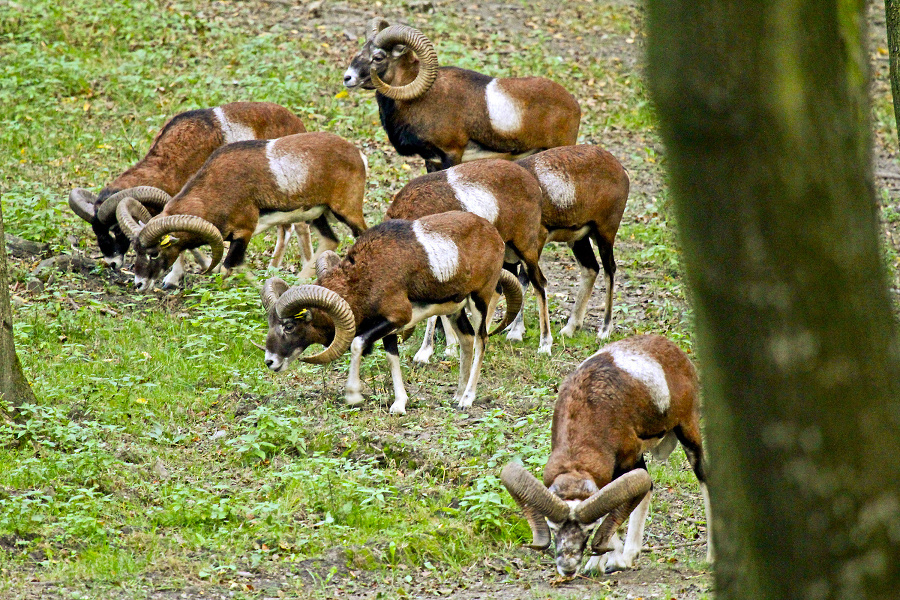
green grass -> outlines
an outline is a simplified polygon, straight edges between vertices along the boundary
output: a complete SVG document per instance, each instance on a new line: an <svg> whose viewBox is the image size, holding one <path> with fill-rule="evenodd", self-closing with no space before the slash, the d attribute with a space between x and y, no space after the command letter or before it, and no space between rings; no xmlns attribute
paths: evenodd
<svg viewBox="0 0 900 600"><path fill-rule="evenodd" d="M523 345L491 338L476 407L464 414L450 405L457 361L444 361L440 347L429 367L412 368L410 359L421 339L418 333L402 349L410 407L404 418L387 414L393 388L381 348L363 362L367 404L351 410L341 403L347 360L320 367L300 364L280 376L267 371L251 341L261 341L267 330L257 292L272 239L254 239L249 255L258 282L191 275L186 292L133 295L100 267L89 273L56 273L39 290L27 291L32 262L12 262L16 345L39 402L25 407L20 421L0 423L0 592L17 598L35 581L92 590L84 597L105 597L101 590L121 589L131 598L157 586L219 585L251 598L235 573L288 574L294 593L330 597L336 593L334 563L312 568L318 584L303 583L301 565L343 547L342 563L393 598L424 574L440 588L489 558L507 565L501 579L525 567L553 577L548 558L520 549L530 531L497 479L501 466L516 457L539 474L549 451L550 422L557 385L598 346L593 330L565 340L557 334L570 303L551 295L556 341L552 358L538 357L535 302L526 304L529 329ZM371 13L368 2L347 2L361 17L314 27L280 4L210 3L200 0L77 0L0 2L0 151L0 187L7 233L50 244L54 254L94 251L90 228L67 209L65 197L75 185L97 190L141 157L165 120L178 112L238 100L268 100L300 113L310 130L331 130L365 149L371 170L366 197L366 218L378 223L393 193L422 170L420 159L402 159L388 146L371 93L341 94L341 75L358 42L345 39L343 29L359 30ZM613 340L638 332L663 332L691 350L691 313L686 304L680 253L662 174L663 156L653 128L655 117L637 67L614 53L577 53L558 36L580 36L602 49L603 39L640 41L640 11L628 6L537 5L521 1L525 29L479 29L467 12L407 13L403 3L386 3L384 14L403 15L433 35L442 62L499 75L549 75L574 92L584 107L581 140L611 147L631 172L634 184L616 250L620 269ZM691 518L703 519L697 486L679 449L668 464L652 466L654 479L692 507ZM556 591L539 597L618 597L600 582L597 590ZM550 247L544 261L573 266L568 249ZM696 524L686 523L678 538L694 539ZM890 121L884 102L875 107L879 121ZM653 520L667 509L666 500L653 508ZM599 281L593 299L598 306L604 290ZM296 269L279 275L296 282Z"/></svg>

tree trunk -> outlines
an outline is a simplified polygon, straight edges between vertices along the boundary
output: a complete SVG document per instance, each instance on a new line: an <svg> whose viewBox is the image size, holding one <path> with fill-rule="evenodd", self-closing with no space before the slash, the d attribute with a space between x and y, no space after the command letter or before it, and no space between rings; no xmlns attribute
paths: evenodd
<svg viewBox="0 0 900 600"><path fill-rule="evenodd" d="M650 0L648 7L648 72L651 92L658 108L689 283L696 315L696 339L702 375L717 556L716 582L718 599L896 599L900 583L900 356L881 253L871 163L863 2L806 0Z"/></svg>
<svg viewBox="0 0 900 600"><path fill-rule="evenodd" d="M900 134L900 0L885 0L886 23L890 70L890 78L896 125Z"/></svg>
<svg viewBox="0 0 900 600"><path fill-rule="evenodd" d="M5 240L2 213L2 205L0 205L0 395L13 409L27 402L34 402L35 398L30 386L24 376L14 346L12 319L9 291L9 282Z"/></svg>

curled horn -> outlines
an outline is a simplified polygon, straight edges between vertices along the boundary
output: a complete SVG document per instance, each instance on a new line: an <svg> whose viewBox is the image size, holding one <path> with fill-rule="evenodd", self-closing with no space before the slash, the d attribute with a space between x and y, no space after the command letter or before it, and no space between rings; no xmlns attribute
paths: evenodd
<svg viewBox="0 0 900 600"><path fill-rule="evenodd" d="M438 74L438 59L432 44L419 30L403 25L393 25L379 32L375 37L373 42L376 47L389 50L398 44L405 44L416 54L420 61L419 71L415 79L405 86L395 87L389 85L380 79L374 67L371 70L371 80L377 91L391 99L402 101L412 100L421 96L431 88Z"/></svg>
<svg viewBox="0 0 900 600"><path fill-rule="evenodd" d="M574 518L584 524L593 523L607 514L616 507L637 497L642 497L651 489L651 481L648 472L644 469L635 469L622 475L608 484L576 507L574 511Z"/></svg>
<svg viewBox="0 0 900 600"><path fill-rule="evenodd" d="M148 211L143 205L133 198L129 197L118 203L116 210L116 216L120 227L133 242L139 235L146 223L150 221L151 217ZM139 222L145 223L140 226Z"/></svg>
<svg viewBox="0 0 900 600"><path fill-rule="evenodd" d="M315 266L317 279L321 279L326 273L340 263L340 258L334 251L329 250L322 253L315 263Z"/></svg>
<svg viewBox="0 0 900 600"><path fill-rule="evenodd" d="M367 29L367 41L372 39L382 30L388 27L389 23L385 19L381 17L375 17L369 21Z"/></svg>
<svg viewBox="0 0 900 600"><path fill-rule="evenodd" d="M523 510L532 530L533 541L529 546L535 549L544 550L550 545L551 537L545 518L558 524L569 518L570 512L568 504L551 492L535 477L519 463L508 463L501 472L501 481L516 502Z"/></svg>
<svg viewBox="0 0 900 600"><path fill-rule="evenodd" d="M290 287L280 278L274 277L266 280L261 291L261 299L264 309L268 313L274 307L278 300Z"/></svg>
<svg viewBox="0 0 900 600"><path fill-rule="evenodd" d="M206 243L210 244L212 251L210 264L205 273L211 271L221 260L224 253L224 244L222 236L218 229L211 223L200 217L192 215L172 215L153 218L139 233L139 241L145 247L153 246L166 234L176 231L183 231L197 234Z"/></svg>
<svg viewBox="0 0 900 600"><path fill-rule="evenodd" d="M503 330L514 320L522 306L523 302L523 291L521 285L515 275L502 268L499 281L503 294L506 298L506 313L501 323L488 335L493 335Z"/></svg>
<svg viewBox="0 0 900 600"><path fill-rule="evenodd" d="M96 208L95 204L97 196L88 190L81 188L75 188L70 193L68 199L68 204L75 214L87 222L92 222L96 213Z"/></svg>
<svg viewBox="0 0 900 600"><path fill-rule="evenodd" d="M333 361L345 352L349 347L355 335L356 326L355 317L348 303L337 293L327 288L316 285L303 285L290 288L280 297L275 306L278 317L283 319L294 317L301 310L305 308L317 308L323 310L334 321L335 335L330 345L322 352L318 354L301 358L305 362L315 364L323 364Z"/></svg>
<svg viewBox="0 0 900 600"><path fill-rule="evenodd" d="M169 194L163 190L150 186L139 186L119 191L105 199L97 210L97 217L100 222L107 225L112 223L117 216L117 206L125 198L133 198L142 204L149 205L160 209L172 198Z"/></svg>

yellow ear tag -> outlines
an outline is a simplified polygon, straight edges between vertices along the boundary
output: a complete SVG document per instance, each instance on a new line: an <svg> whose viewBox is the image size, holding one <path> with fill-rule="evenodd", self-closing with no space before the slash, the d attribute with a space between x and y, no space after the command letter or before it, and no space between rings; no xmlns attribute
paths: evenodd
<svg viewBox="0 0 900 600"><path fill-rule="evenodd" d="M159 244L160 248L165 248L169 246L173 243L171 236L167 233L161 240Z"/></svg>
<svg viewBox="0 0 900 600"><path fill-rule="evenodd" d="M295 316L295 318L301 318L307 315L309 310L305 309L300 310Z"/></svg>

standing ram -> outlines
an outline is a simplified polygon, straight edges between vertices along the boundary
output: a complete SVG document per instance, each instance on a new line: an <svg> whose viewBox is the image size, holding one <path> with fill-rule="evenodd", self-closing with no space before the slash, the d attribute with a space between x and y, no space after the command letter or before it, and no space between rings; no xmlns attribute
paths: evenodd
<svg viewBox="0 0 900 600"><path fill-rule="evenodd" d="M167 203L161 213L151 219L137 202L126 198L117 209L118 222L133 240L136 252L149 258L135 269L136 283L143 289L149 287L160 273L171 266L182 252L209 244L212 248L212 260L207 272L217 265L224 253L224 241L231 242L223 266L228 272L244 263L246 250L252 236L274 226L286 226L308 221L320 239L316 255L304 265L300 275L305 278L313 273L315 261L324 251L336 248L340 242L326 219L330 214L348 226L355 237L367 229L362 209L367 169L365 158L355 146L334 134L319 132L292 135L273 140L257 140L234 143L217 150L179 193Z"/></svg>
<svg viewBox="0 0 900 600"><path fill-rule="evenodd" d="M429 172L448 168L461 163L484 158L520 158L548 148L576 144L581 115L580 108L574 97L559 84L541 77L497 78L454 67L439 67L436 53L431 43L420 31L404 25L391 25L377 17L370 22L364 47L353 57L343 78L346 88L375 89L381 122L392 145L403 156L419 155L424 159Z"/></svg>
<svg viewBox="0 0 900 600"><path fill-rule="evenodd" d="M541 213L542 193L537 181L525 169L509 161L494 159L487 159L456 166L443 171L431 173L415 178L395 195L386 213L386 219L415 219L427 215L456 210L474 213L486 219L494 225L506 245L505 268L514 273L520 260L523 264L524 282L530 282L534 285L539 307L541 336L538 352L551 353L552 339L545 287L546 281L539 264L544 238L541 231ZM428 361L433 351L433 336L436 317L429 319L422 347L413 360L423 363ZM511 334L508 339L522 340L522 336ZM448 349L452 344L452 337L448 335ZM445 320L445 333L449 329Z"/></svg>
<svg viewBox="0 0 900 600"><path fill-rule="evenodd" d="M195 174L215 150L226 144L246 140L276 138L307 131L300 119L289 110L276 104L265 102L235 102L212 108L194 110L178 114L167 122L155 138L146 156L111 182L96 195L84 188L76 188L70 193L68 203L73 212L90 224L95 234L106 264L115 268L121 267L130 243L128 236L120 229L116 220L116 207L121 200L127 197L135 198L144 205L150 215L158 214L169 198L179 192L191 176ZM276 256L279 263L283 248L276 247ZM301 246L305 247L302 237L304 231L300 230Z"/></svg>
<svg viewBox="0 0 900 600"><path fill-rule="evenodd" d="M712 525L701 438L699 384L695 368L684 352L663 336L639 335L610 344L582 363L561 385L553 416L550 455L541 482L518 463L508 463L501 473L501 481L523 510L533 532L532 548L544 550L551 544L551 529L556 537L556 567L561 576L573 576L580 570L583 554L592 535L591 556L585 569L610 572L632 567L642 547L644 525L648 513L652 486L643 454L648 451L657 459L665 460L679 441L700 484L706 512L708 537L707 560L712 561ZM624 547L617 536L617 529L631 514Z"/></svg>
<svg viewBox="0 0 900 600"><path fill-rule="evenodd" d="M591 245L592 240L597 247L606 277L606 296L604 321L598 332L600 339L608 338L612 325L612 308L616 267L613 246L624 212L629 192L629 178L621 164L611 153L597 146L580 145L552 148L516 162L537 178L543 191L542 222L544 242L564 242L569 245L581 269L580 286L567 323L560 333L565 336L572 336L583 323L594 284L600 268ZM520 312L511 329L512 332L524 332L524 315Z"/></svg>
<svg viewBox="0 0 900 600"><path fill-rule="evenodd" d="M406 335L420 321L434 315L453 315L450 321L460 341L459 383L454 399L463 408L473 405L488 334L489 307L499 283L507 299L507 315L497 331L512 321L522 301L522 291L517 279L502 267L506 247L492 224L472 213L446 212L412 221L395 219L386 221L364 232L341 261L334 253L324 254L317 264L317 284L289 287L277 277L267 280L262 293L262 303L268 314L269 327L265 348L265 364L274 371L282 371L295 359L314 364L330 363L350 348L352 357L344 395L348 405L361 404L360 361L376 341L382 338L391 371L395 394L390 413L404 414L408 398L399 365L398 335ZM327 348L316 355L300 357L311 344L322 344Z"/></svg>

